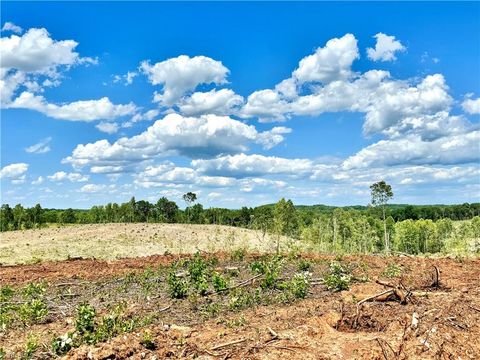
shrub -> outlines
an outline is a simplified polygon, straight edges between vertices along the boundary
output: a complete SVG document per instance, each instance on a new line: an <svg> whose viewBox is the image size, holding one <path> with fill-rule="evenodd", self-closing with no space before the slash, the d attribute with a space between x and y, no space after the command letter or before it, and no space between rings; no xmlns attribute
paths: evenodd
<svg viewBox="0 0 480 360"><path fill-rule="evenodd" d="M31 334L27 335L27 340L25 344L25 348L22 357L22 359L31 359L36 351L38 347L38 342L36 337L35 337Z"/></svg>
<svg viewBox="0 0 480 360"><path fill-rule="evenodd" d="M56 337L53 339L51 344L52 352L57 355L63 355L69 351L73 346L74 344L75 334L73 333L67 333L62 336L58 337Z"/></svg>
<svg viewBox="0 0 480 360"><path fill-rule="evenodd" d="M201 255L197 252L193 258L188 264L188 269L190 277L190 280L194 288L202 295L206 293L208 289L208 284L207 280L208 276L208 263L203 259Z"/></svg>
<svg viewBox="0 0 480 360"><path fill-rule="evenodd" d="M262 288L275 288L281 270L282 264L282 257L276 256L270 259L266 258L259 261L253 262L250 266L252 271L256 273L265 275L265 276L261 284Z"/></svg>
<svg viewBox="0 0 480 360"><path fill-rule="evenodd" d="M300 271L309 271L312 267L312 263L309 261L304 259L300 259L298 263L298 267Z"/></svg>
<svg viewBox="0 0 480 360"><path fill-rule="evenodd" d="M23 290L23 292L24 298L29 299L35 299L42 298L45 292L46 288L45 284L43 283L29 283Z"/></svg>
<svg viewBox="0 0 480 360"><path fill-rule="evenodd" d="M348 290L352 278L351 275L351 270L346 266L337 261L330 263L329 275L328 273L324 278L324 282L328 290L333 291L337 291Z"/></svg>
<svg viewBox="0 0 480 360"><path fill-rule="evenodd" d="M20 318L24 324L31 324L41 322L48 314L48 309L46 304L43 299L33 299L21 305L19 309L19 314Z"/></svg>
<svg viewBox="0 0 480 360"><path fill-rule="evenodd" d="M212 283L215 291L218 292L227 289L227 282L224 277L220 274L216 272L213 275L212 279Z"/></svg>
<svg viewBox="0 0 480 360"><path fill-rule="evenodd" d="M167 281L169 288L169 293L171 298L177 299L181 299L186 297L188 292L189 287L187 281L184 280L180 278L176 275L174 271L171 271L168 277Z"/></svg>
<svg viewBox="0 0 480 360"><path fill-rule="evenodd" d="M78 333L82 335L89 333L93 333L95 329L95 319L96 311L92 305L86 304L81 304L77 310L77 317L75 323L75 327Z"/></svg>

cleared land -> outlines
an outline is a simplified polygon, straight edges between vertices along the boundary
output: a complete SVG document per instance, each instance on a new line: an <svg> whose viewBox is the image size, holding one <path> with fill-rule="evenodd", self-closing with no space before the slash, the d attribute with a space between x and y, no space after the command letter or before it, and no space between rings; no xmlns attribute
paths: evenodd
<svg viewBox="0 0 480 360"><path fill-rule="evenodd" d="M306 254L290 255L279 258L253 253L221 252L194 257L187 255L159 255L115 260L81 259L50 261L26 265L0 266L0 286L13 288L13 293L2 292L3 315L9 322L5 329L0 329L0 343L7 360L25 356L29 344L36 343L32 358L45 359L55 358L51 341L64 334L77 332L78 310L81 304L90 304L96 311L92 331L76 338L81 342L62 356L69 359L161 359L166 358L239 359L477 359L480 352L480 259L471 259L365 256L348 256L340 257ZM327 280L332 274L332 263L348 272L348 289L333 292ZM382 301L378 297L358 305L363 299L391 290L391 286L398 287L407 298L404 302L395 297ZM32 313L21 310L31 309L35 299L42 299L48 310L47 314L32 321ZM127 243L120 254L134 255L135 238L147 245L149 237L143 232L143 238L132 233L131 252ZM186 285L188 289L184 297L172 298L172 273L176 283ZM204 241L214 237L215 228L192 226L187 230L202 228L205 232ZM226 282L222 291L215 290L213 276L220 275ZM40 296L31 285L41 281L45 283ZM96 243L92 225L91 240L81 233L86 244ZM158 226L138 224L136 230ZM85 342L94 334L96 340L91 345ZM232 248L242 248L245 243L234 243ZM103 230L114 225L96 226ZM225 228L226 234L236 229ZM65 244L73 238L65 236ZM108 250L101 250L107 259ZM157 225L164 229L175 227ZM65 227L61 232L73 231ZM208 287L202 289L204 279Z"/></svg>
<svg viewBox="0 0 480 360"><path fill-rule="evenodd" d="M261 232L240 228L218 225L170 224L147 224L143 223L123 224L92 224L45 228L38 230L13 231L0 233L0 264L9 265L31 263L52 260L65 260L71 258L91 258L112 260L120 258L145 256L169 253L173 254L192 253L199 251L213 252L220 251L230 251L241 248L246 250L259 252L272 251L275 241L274 237Z"/></svg>

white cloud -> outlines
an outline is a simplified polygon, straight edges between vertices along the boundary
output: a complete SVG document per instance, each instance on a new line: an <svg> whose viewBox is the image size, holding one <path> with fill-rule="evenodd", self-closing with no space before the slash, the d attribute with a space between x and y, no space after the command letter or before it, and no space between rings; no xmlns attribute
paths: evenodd
<svg viewBox="0 0 480 360"><path fill-rule="evenodd" d="M83 100L59 105L48 103L43 96L35 95L29 92L24 92L8 107L15 108L24 108L38 111L52 118L73 121L86 121L86 122L104 119L111 119L132 114L136 111L136 107L133 103L116 105L111 102L107 96L97 100Z"/></svg>
<svg viewBox="0 0 480 360"><path fill-rule="evenodd" d="M130 138L122 138L111 144L106 140L100 140L96 142L77 146L70 157L64 159L64 163L71 163L74 167L93 166L102 167L106 166L123 167L136 164L150 159L172 155L180 155L192 158L213 157L220 154L239 153L247 150L250 143L262 144L267 149L283 141L283 134L290 130L286 128L275 128L269 131L259 132L251 125L246 125L240 121L225 117L213 115L203 115L199 117L186 117L176 114L170 114L157 121L144 132Z"/></svg>
<svg viewBox="0 0 480 360"><path fill-rule="evenodd" d="M9 22L5 22L1 30L2 32L5 31L11 31L18 34L21 34L23 30L20 26L13 24L15 23Z"/></svg>
<svg viewBox="0 0 480 360"><path fill-rule="evenodd" d="M243 97L234 93L231 89L226 89L216 90L214 89L208 92L194 92L191 96L183 98L179 101L178 106L180 112L188 116L195 116L203 114L229 115L234 114L243 103Z"/></svg>
<svg viewBox="0 0 480 360"><path fill-rule="evenodd" d="M141 69L148 77L148 78L153 85L163 85L163 93L155 95L155 100L167 106L171 106L181 98L186 93L193 90L200 84L222 84L226 82L226 77L229 71L221 62L204 56L196 56L191 58L185 55L163 61L152 65L147 61L142 62Z"/></svg>
<svg viewBox="0 0 480 360"><path fill-rule="evenodd" d="M97 129L105 133L112 134L116 133L118 130L118 126L116 123L106 122L101 122L95 126Z"/></svg>
<svg viewBox="0 0 480 360"><path fill-rule="evenodd" d="M82 186L79 191L83 193L97 193L103 191L107 189L107 185L103 184L87 184L83 186Z"/></svg>
<svg viewBox="0 0 480 360"><path fill-rule="evenodd" d="M56 74L58 66L68 66L84 62L95 62L90 58L81 58L78 53L74 51L78 44L75 40L69 40L57 41L51 38L47 30L43 28L31 28L26 33L21 36L13 35L9 37L2 37L0 40L0 48L2 55L2 60L1 67L5 69L15 69L25 72L34 72L44 74Z"/></svg>
<svg viewBox="0 0 480 360"><path fill-rule="evenodd" d="M315 53L306 57L301 60L297 69L291 74L299 83L312 82L317 82L328 83L335 80L346 79L352 76L351 66L354 60L359 57L357 41L352 34L347 34L340 38L336 38L329 40L323 48L318 48Z"/></svg>
<svg viewBox="0 0 480 360"><path fill-rule="evenodd" d="M245 177L258 176L268 174L285 174L299 176L311 171L314 165L312 161L308 159L289 159L277 157L260 155L256 154L249 155L243 154L230 155L219 157L212 159L200 159L192 161L192 165L198 172L209 175L216 176L228 176L240 178Z"/></svg>
<svg viewBox="0 0 480 360"><path fill-rule="evenodd" d="M139 74L135 72L131 72L129 70L125 76L125 81L126 81L125 85L129 85L133 83L133 79Z"/></svg>
<svg viewBox="0 0 480 360"><path fill-rule="evenodd" d="M0 171L0 177L1 179L5 178L10 179L13 181L18 180L24 180L24 176L28 169L29 165L30 164L22 163L15 163L4 166Z"/></svg>
<svg viewBox="0 0 480 360"><path fill-rule="evenodd" d="M35 144L24 149L28 153L33 153L40 154L48 152L51 150L49 144L52 138L48 137Z"/></svg>
<svg viewBox="0 0 480 360"><path fill-rule="evenodd" d="M374 36L376 39L376 43L375 48L367 48L367 54L368 58L374 61L393 61L397 59L395 55L396 52L404 52L406 49L401 43L400 41L395 39L395 36L390 36L382 33L378 33Z"/></svg>
<svg viewBox="0 0 480 360"><path fill-rule="evenodd" d="M46 177L50 180L57 182L67 180L71 182L83 182L88 181L89 177L88 175L84 175L77 173L67 173L63 171L59 171L52 175Z"/></svg>
<svg viewBox="0 0 480 360"><path fill-rule="evenodd" d="M473 114L480 114L480 98L475 98L477 99L467 99L462 102L462 107L466 113Z"/></svg>
<svg viewBox="0 0 480 360"><path fill-rule="evenodd" d="M419 135L410 135L402 138L391 140L383 140L368 146L346 160L343 164L344 169L359 168L367 168L371 166L390 166L404 164L456 164L476 162L480 161L480 131L476 130L468 133L441 137L432 141L424 141Z"/></svg>
<svg viewBox="0 0 480 360"><path fill-rule="evenodd" d="M44 181L44 180L43 176L39 176L36 180L33 180L31 184L34 185L38 185L43 183Z"/></svg>

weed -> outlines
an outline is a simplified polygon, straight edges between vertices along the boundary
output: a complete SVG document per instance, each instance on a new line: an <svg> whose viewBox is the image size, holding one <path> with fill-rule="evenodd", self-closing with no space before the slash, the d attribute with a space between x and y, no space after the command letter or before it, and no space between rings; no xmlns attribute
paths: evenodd
<svg viewBox="0 0 480 360"><path fill-rule="evenodd" d="M156 348L156 346L154 342L153 337L150 331L149 330L145 330L142 334L142 337L140 341L140 345L141 343L146 349L151 350L155 350Z"/></svg>
<svg viewBox="0 0 480 360"><path fill-rule="evenodd" d="M197 252L188 264L188 270L190 277L191 285L196 289L199 294L203 295L207 292L208 288L208 281L207 281L209 274L209 268L208 270L209 265L198 252Z"/></svg>
<svg viewBox="0 0 480 360"><path fill-rule="evenodd" d="M46 303L43 299L37 299L35 298L25 303L20 306L18 311L20 318L24 324L29 324L38 323L42 321L48 314L48 309Z"/></svg>
<svg viewBox="0 0 480 360"><path fill-rule="evenodd" d="M325 286L326 285L328 290L333 291L337 291L348 290L350 283L352 279L351 274L351 270L348 266L342 265L339 261L335 261L330 264L329 274L324 277Z"/></svg>
<svg viewBox="0 0 480 360"><path fill-rule="evenodd" d="M260 302L261 298L260 297L260 289L257 289L253 294L246 291L242 289L237 289L230 298L228 305L231 310L241 310L247 308Z"/></svg>
<svg viewBox="0 0 480 360"><path fill-rule="evenodd" d="M24 350L22 355L22 359L31 359L38 348L38 342L36 337L31 334L30 333L27 337L27 341L26 341Z"/></svg>
<svg viewBox="0 0 480 360"><path fill-rule="evenodd" d="M398 265L394 263L389 263L385 268L381 275L391 278L399 277L400 276L402 272L402 268Z"/></svg>
<svg viewBox="0 0 480 360"><path fill-rule="evenodd" d="M37 299L42 298L45 292L46 288L45 284L43 283L29 283L23 290L23 294L26 300L27 299Z"/></svg>
<svg viewBox="0 0 480 360"><path fill-rule="evenodd" d="M6 285L1 287L0 288L0 331L5 331L12 323L14 318L12 313L16 310L17 306L9 302L13 297L15 292L10 286Z"/></svg>
<svg viewBox="0 0 480 360"><path fill-rule="evenodd" d="M66 353L73 347L75 338L77 336L73 333L67 333L62 336L54 338L51 343L52 352L57 355L62 355Z"/></svg>
<svg viewBox="0 0 480 360"><path fill-rule="evenodd" d="M77 309L77 317L75 323L75 327L78 334L84 337L87 343L93 342L93 334L95 330L95 321L96 311L92 305L86 304L81 304Z"/></svg>
<svg viewBox="0 0 480 360"><path fill-rule="evenodd" d="M282 258L278 256L276 256L270 259L264 257L262 260L253 262L250 266L252 271L256 273L263 274L264 278L261 284L262 288L271 288L271 289L275 288L283 263Z"/></svg>
<svg viewBox="0 0 480 360"><path fill-rule="evenodd" d="M171 271L168 277L167 281L169 288L169 293L171 298L178 299L182 299L186 297L188 292L189 286L187 282L183 279L177 276L174 271Z"/></svg>
<svg viewBox="0 0 480 360"><path fill-rule="evenodd" d="M300 259L298 263L298 266L299 270L303 272L308 271L312 268L312 263L309 261L304 259Z"/></svg>
<svg viewBox="0 0 480 360"><path fill-rule="evenodd" d="M241 248L237 249L235 249L231 254L231 260L234 261L238 261L240 262L244 260L246 253L245 249Z"/></svg>
<svg viewBox="0 0 480 360"><path fill-rule="evenodd" d="M218 292L226 290L228 286L226 279L220 274L216 272L215 271L212 277L212 283L215 291Z"/></svg>
<svg viewBox="0 0 480 360"><path fill-rule="evenodd" d="M282 283L280 287L281 288L287 291L295 298L300 298L302 299L306 297L308 293L309 284L308 280L304 274L296 274L290 281Z"/></svg>
<svg viewBox="0 0 480 360"><path fill-rule="evenodd" d="M14 295L15 292L14 291L9 285L5 285L5 286L0 287L0 302L6 302L10 300Z"/></svg>

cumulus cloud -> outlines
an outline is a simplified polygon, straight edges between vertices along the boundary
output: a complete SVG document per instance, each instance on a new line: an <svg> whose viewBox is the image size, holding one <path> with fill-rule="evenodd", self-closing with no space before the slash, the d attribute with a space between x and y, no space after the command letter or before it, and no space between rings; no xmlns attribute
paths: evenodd
<svg viewBox="0 0 480 360"><path fill-rule="evenodd" d="M234 93L231 89L224 89L218 90L214 89L208 92L196 92L191 95L180 100L178 106L180 112L188 116L195 116L203 114L230 115L234 114L243 103L243 97Z"/></svg>
<svg viewBox="0 0 480 360"><path fill-rule="evenodd" d="M0 179L9 179L13 181L22 181L25 179L25 175L28 169L29 165L30 164L22 163L13 163L3 167L0 171Z"/></svg>
<svg viewBox="0 0 480 360"><path fill-rule="evenodd" d="M88 175L83 175L79 173L67 173L63 171L59 171L52 175L46 177L50 180L57 182L64 181L69 180L67 181L74 182L83 182L88 181L89 177Z"/></svg>
<svg viewBox="0 0 480 360"><path fill-rule="evenodd" d="M25 148L26 153L31 153L40 154L48 152L51 150L49 144L52 138L48 137L35 144Z"/></svg>
<svg viewBox="0 0 480 360"><path fill-rule="evenodd" d="M472 99L468 98L462 102L462 107L465 112L471 114L480 114L480 98Z"/></svg>
<svg viewBox="0 0 480 360"><path fill-rule="evenodd" d="M104 191L108 188L107 185L103 184L87 184L83 186L82 186L79 191L83 193L97 193L103 191Z"/></svg>
<svg viewBox="0 0 480 360"><path fill-rule="evenodd" d="M162 93L157 93L154 100L159 102L166 106L171 106L181 98L186 93L193 90L200 84L222 84L226 82L226 77L229 71L221 62L204 56L200 56L190 57L182 54L181 56L156 63L152 65L147 61L142 62L140 68L147 76L150 82L154 85L162 85L163 89Z"/></svg>
<svg viewBox="0 0 480 360"><path fill-rule="evenodd" d="M356 38L351 34L347 34L342 37L329 40L323 48L318 48L315 53L306 57L301 60L297 69L291 74L299 83L312 82L319 82L326 83L337 80L346 79L352 76L351 66L354 60L360 57L359 55Z"/></svg>
<svg viewBox="0 0 480 360"><path fill-rule="evenodd" d="M106 122L101 122L95 126L97 129L105 133L112 134L116 133L118 130L118 126L116 123Z"/></svg>
<svg viewBox="0 0 480 360"><path fill-rule="evenodd" d="M300 175L312 170L313 162L308 159L289 159L271 156L267 156L256 154L249 155L241 153L241 154L223 156L212 159L198 159L192 160L192 165L198 172L209 175L216 176L224 175L238 178L264 175L269 174L277 174Z"/></svg>
<svg viewBox="0 0 480 360"><path fill-rule="evenodd" d="M59 105L48 103L44 97L39 95L35 95L29 92L24 92L10 104L9 108L21 108L33 110L40 112L52 118L73 121L86 121L86 122L104 119L112 119L123 116L130 115L136 111L136 107L133 103L125 104L113 104L107 96L97 100L83 100Z"/></svg>
<svg viewBox="0 0 480 360"><path fill-rule="evenodd" d="M43 176L39 176L37 179L32 181L32 185L38 185L43 183L44 182L44 178Z"/></svg>
<svg viewBox="0 0 480 360"><path fill-rule="evenodd" d="M20 34L23 32L23 29L19 26L11 22L5 22L1 30L2 32L5 31L10 31L15 33Z"/></svg>
<svg viewBox="0 0 480 360"><path fill-rule="evenodd" d="M228 117L212 115L203 115L199 117L184 117L178 114L168 114L162 119L157 121L144 132L130 138L124 137L111 144L106 140L100 140L96 142L77 146L70 157L66 158L63 162L72 164L74 167L95 166L98 172L104 166L124 167L158 157L162 157L170 155L180 155L192 158L212 157L222 154L240 153L247 150L249 144L259 144L266 148L270 148L284 140L283 134L290 130L286 128L275 128L269 131L258 132L254 126L247 125L242 122Z"/></svg>
<svg viewBox="0 0 480 360"><path fill-rule="evenodd" d="M397 59L395 53L398 52L404 52L406 49L401 43L400 41L395 39L395 36L392 36L381 33L377 33L374 37L376 38L376 43L375 48L367 48L367 54L368 58L374 61L380 61L384 62L389 61L393 61Z"/></svg>
<svg viewBox="0 0 480 360"><path fill-rule="evenodd" d="M402 138L391 140L383 140L368 146L346 160L343 164L344 169L359 168L366 168L372 166L388 166L404 164L456 164L480 162L480 131L476 130L465 134L446 136L430 141L422 140L421 136L411 135Z"/></svg>

